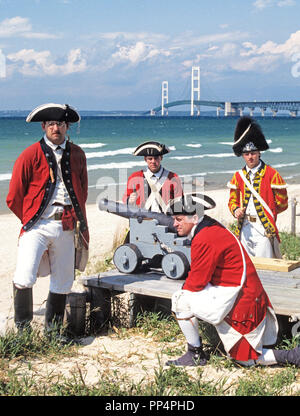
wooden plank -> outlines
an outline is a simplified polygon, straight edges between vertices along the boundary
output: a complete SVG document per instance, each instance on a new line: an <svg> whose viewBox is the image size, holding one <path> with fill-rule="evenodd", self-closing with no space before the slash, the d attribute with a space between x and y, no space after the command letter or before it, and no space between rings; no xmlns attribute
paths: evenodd
<svg viewBox="0 0 300 416"><path fill-rule="evenodd" d="M284 292L285 288L289 288L300 289L300 275L298 272L300 269L297 269L297 273L295 272L282 272L266 270L258 270L258 274L261 281L264 285L271 286L276 286L281 292L284 297Z"/></svg>
<svg viewBox="0 0 300 416"><path fill-rule="evenodd" d="M299 289L285 289L284 293L283 290L278 290L278 287L263 285L268 295L276 314L280 314L285 315L297 317L300 320L300 293Z"/></svg>
<svg viewBox="0 0 300 416"><path fill-rule="evenodd" d="M113 271L108 273L103 273L100 278L96 276L87 277L82 280L83 284L94 287L99 287L122 292L127 292L150 296L170 299L175 291L180 289L184 281L182 280L172 280L161 274L154 273L144 274L123 274Z"/></svg>
<svg viewBox="0 0 300 416"><path fill-rule="evenodd" d="M300 267L300 261L294 261L290 260L278 259L259 257L252 257L251 255L251 259L257 269L266 270L270 270L288 272Z"/></svg>
<svg viewBox="0 0 300 416"><path fill-rule="evenodd" d="M161 298L171 299L173 293L181 288L184 280L173 280L168 278L162 274L155 273L141 274L122 274L115 270L101 274L101 277L95 276L86 277L81 279L82 283L87 286L103 288L120 292L127 292ZM289 277L289 273L277 272L263 271L258 273L276 313L300 318L300 273L296 272L296 278Z"/></svg>

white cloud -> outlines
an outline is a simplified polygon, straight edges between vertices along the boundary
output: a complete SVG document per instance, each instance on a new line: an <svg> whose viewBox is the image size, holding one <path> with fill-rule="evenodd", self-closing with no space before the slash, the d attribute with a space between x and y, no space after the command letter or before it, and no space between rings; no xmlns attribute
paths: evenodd
<svg viewBox="0 0 300 416"><path fill-rule="evenodd" d="M287 60L291 60L292 56L296 53L300 52L300 30L292 34L284 43L280 44L276 44L276 43L272 41L268 41L261 45L260 47L250 42L246 42L242 45L247 49L243 51L241 53L242 56L251 56L255 55L262 56L260 55L269 56L277 56L281 59L283 56Z"/></svg>
<svg viewBox="0 0 300 416"><path fill-rule="evenodd" d="M253 4L256 9L261 10L262 10L268 7L276 6L280 7L293 6L296 4L295 0L256 0Z"/></svg>
<svg viewBox="0 0 300 416"><path fill-rule="evenodd" d="M204 66L211 67L213 64L214 71L219 73L229 69L236 71L251 71L263 73L269 73L273 71L283 64L293 62L294 58L300 51L300 30L292 34L284 43L276 43L270 40L258 46L252 42L248 41L242 43L236 42L226 42L217 46L211 46L201 53L202 63L204 60Z"/></svg>
<svg viewBox="0 0 300 416"><path fill-rule="evenodd" d="M231 69L243 72L251 71L269 73L273 71L274 69L278 67L278 61L277 57L268 55L270 56L268 56L258 57L258 56L245 60L233 60L230 65Z"/></svg>
<svg viewBox="0 0 300 416"><path fill-rule="evenodd" d="M131 80L139 78L136 68L141 64L148 63L143 68L143 78L148 78L144 71L148 71L152 78L166 73L175 78L185 78L189 72L192 65L200 65L202 74L212 73L216 76L226 71L259 71L263 73L269 73L283 63L292 62L292 58L295 54L300 52L300 30L292 34L285 42L279 44L269 40L259 45L252 42L249 34L245 32L231 31L201 36L197 36L191 32L185 32L175 37L170 37L158 34L154 35L147 32L132 33L128 32L111 32L98 34L97 42L89 43L89 47L84 49L77 48L72 49L66 56L57 56L56 52L48 50L23 49L7 56L8 73L19 72L27 76L41 76L66 75L86 71L94 74L109 75L111 70L118 71L116 77L120 77L125 72L120 68L126 64L126 77ZM23 20L23 34L27 22ZM21 28L21 21L17 27ZM28 34L33 33L27 30Z"/></svg>
<svg viewBox="0 0 300 416"><path fill-rule="evenodd" d="M0 22L0 38L23 37L27 38L50 39L54 39L59 37L58 35L50 34L46 33L32 32L32 26L28 18L24 18L16 15L16 17L4 19L4 20Z"/></svg>
<svg viewBox="0 0 300 416"><path fill-rule="evenodd" d="M141 41L137 41L134 45L128 46L119 46L118 50L111 57L116 61L126 61L133 65L137 65L138 63L150 60L160 55L165 56L170 56L170 52L165 50L159 49L150 44L147 44Z"/></svg>
<svg viewBox="0 0 300 416"><path fill-rule="evenodd" d="M82 36L82 38L94 41L97 40L106 40L122 42L131 41L143 41L147 43L151 42L157 43L163 41L169 40L169 37L163 34L154 33L150 32L100 32Z"/></svg>
<svg viewBox="0 0 300 416"><path fill-rule="evenodd" d="M49 50L38 52L32 49L23 49L16 53L10 54L6 57L13 63L13 70L17 70L24 75L28 76L57 75L66 75L86 70L87 66L85 58L83 58L80 49L72 49L66 57L66 62L60 65L56 64Z"/></svg>

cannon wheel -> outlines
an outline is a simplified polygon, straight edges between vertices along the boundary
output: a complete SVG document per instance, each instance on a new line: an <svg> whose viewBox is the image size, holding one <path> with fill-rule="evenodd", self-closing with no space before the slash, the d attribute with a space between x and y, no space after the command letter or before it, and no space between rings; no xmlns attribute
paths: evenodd
<svg viewBox="0 0 300 416"><path fill-rule="evenodd" d="M125 244L118 247L114 252L113 261L118 270L123 273L134 273L141 264L143 258L141 253L137 246L133 244Z"/></svg>
<svg viewBox="0 0 300 416"><path fill-rule="evenodd" d="M190 266L189 262L186 256L182 252L176 251L175 252L165 255L162 260L162 269L166 276L169 278L177 280L178 279L185 279L187 276Z"/></svg>

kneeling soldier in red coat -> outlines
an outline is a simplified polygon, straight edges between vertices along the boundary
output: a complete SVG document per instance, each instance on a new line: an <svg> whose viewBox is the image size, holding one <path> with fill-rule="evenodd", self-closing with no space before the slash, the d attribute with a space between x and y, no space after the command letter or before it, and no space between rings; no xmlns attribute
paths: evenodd
<svg viewBox="0 0 300 416"><path fill-rule="evenodd" d="M257 274L256 270L246 251L237 238L227 229L211 217L204 215L204 205L208 208L209 198L198 195L187 195L171 202L168 213L174 217L174 225L179 236L188 236L192 239L191 248L191 265L189 274L181 290L174 293L172 297L172 310L176 315L179 325L188 342L188 352L175 361L168 361L167 365L181 365L185 366L206 365L206 359L199 334L198 319L208 322L214 325L229 357L244 365L252 365L256 363L264 365L269 365L286 362L300 366L300 346L291 351L285 350L273 350L264 347L276 344L278 327L276 318L273 308Z"/></svg>

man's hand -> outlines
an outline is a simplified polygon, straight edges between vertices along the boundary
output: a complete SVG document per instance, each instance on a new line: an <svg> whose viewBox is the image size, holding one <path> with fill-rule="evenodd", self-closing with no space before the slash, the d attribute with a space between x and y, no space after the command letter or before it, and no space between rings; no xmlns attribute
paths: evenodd
<svg viewBox="0 0 300 416"><path fill-rule="evenodd" d="M132 192L129 197L128 200L128 204L133 205L136 203L137 198L137 194L136 192Z"/></svg>
<svg viewBox="0 0 300 416"><path fill-rule="evenodd" d="M243 218L245 214L246 207L242 208L237 208L234 213L235 218L237 218L239 220Z"/></svg>

